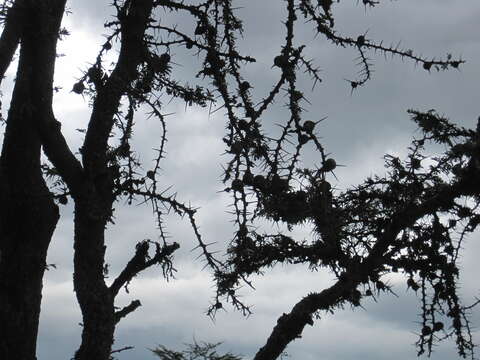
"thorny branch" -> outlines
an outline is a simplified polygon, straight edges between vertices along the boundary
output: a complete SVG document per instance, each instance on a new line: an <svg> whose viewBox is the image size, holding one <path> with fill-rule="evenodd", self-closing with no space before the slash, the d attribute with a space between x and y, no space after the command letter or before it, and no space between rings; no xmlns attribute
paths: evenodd
<svg viewBox="0 0 480 360"><path fill-rule="evenodd" d="M140 41L130 43L139 61L133 63L125 58L115 71L106 67L102 58L114 48L119 37L131 23L125 23L125 2L115 0L114 5L119 13L118 20L104 24L110 31L93 65L80 77L72 91L90 97L95 111L99 98L113 97L113 122L102 121L103 111L96 111L87 133L86 147L99 150L83 160L87 169L96 169L96 176L112 186L113 202L124 199L149 203L156 217L162 243L144 241L137 244L135 254L109 288L114 296L136 275L153 264L161 264L167 277L173 270L171 256L178 247L178 243L168 244L164 230L164 215L170 211L188 217L200 250L217 283L215 299L208 313L213 316L226 300L247 315L251 310L237 298L237 290L244 284L252 286L251 277L278 263L307 263L313 271L323 267L335 274L338 280L330 289L308 295L295 306L290 313L281 317L266 345L258 352L256 359L274 359L293 341L321 310L330 311L346 303L359 307L362 298L390 290L381 277L390 272L403 272L408 288L419 292L422 303L422 329L418 344L419 353L431 353L433 344L443 338L455 337L460 356L474 355L468 318L457 294L457 256L464 236L474 231L480 222L478 210L479 132L458 127L433 112L411 111L412 118L423 132L421 138L413 140L407 160L385 155L387 175L369 178L356 187L342 192L336 191L328 180L338 165L321 143L318 133L322 119L303 120L308 102L298 78L304 75L312 80L312 88L321 83L320 68L304 55L305 44L299 43L294 36L301 17L335 46L354 48L358 53L359 78L349 81L352 91L372 80L372 56L378 53L407 59L428 71L458 68L464 61L448 55L445 60L420 56L413 51L367 38L366 33L345 37L335 30L334 3L328 0L286 0L285 38L272 62L277 77L267 93L253 97L254 82L247 79L246 65L256 60L248 54L240 54L238 44L243 35L243 25L232 0L182 1L160 0L152 2L155 10L189 17L196 27L192 30L163 24L155 14L149 21ZM166 95L184 101L186 105L206 106L217 101L227 118L224 141L228 158L223 177L227 192L231 194L236 231L228 247L226 262L217 260L202 237L195 219L196 209L179 201L160 186L160 164L165 155L167 121L162 101ZM160 121L162 132L153 167L145 172L131 142L134 133L134 115L143 108ZM197 75L198 85L181 84L174 77L174 48L197 56L201 62ZM284 223L290 231L294 226L307 223L313 225L314 235L311 240L298 241L282 233L261 233L257 220ZM286 95L285 107L289 114L280 124L280 133L276 136L263 130L264 117L282 95ZM309 169L302 166L302 153L309 146L319 153L319 163ZM446 149L443 156L433 157L426 154L426 145L439 142ZM141 304L133 303L116 313L119 318ZM375 7L378 1L362 0L364 7ZM453 329L448 332L442 323L451 319ZM69 194L60 182L62 200ZM147 252L153 243L156 249L153 257ZM119 134L116 141L106 141L113 133ZM55 169L45 167L49 174L55 176ZM104 173L91 164L100 164ZM113 208L108 218L113 222ZM104 134L100 142L95 135Z"/></svg>
<svg viewBox="0 0 480 360"><path fill-rule="evenodd" d="M137 308L141 306L141 304L139 300L134 300L127 306L116 312L115 313L115 322L118 323L121 319L125 317L129 314L136 310Z"/></svg>
<svg viewBox="0 0 480 360"><path fill-rule="evenodd" d="M132 278L139 274L142 271L152 266L157 264L162 266L165 278L171 277L173 268L170 258L174 251L179 248L179 244L175 243L161 247L159 243L154 243L155 247L155 252L153 256L149 256L150 241L145 240L136 245L136 251L134 256L128 263L125 268L115 280L110 287L110 291L112 292L113 296L117 295L121 287L128 285Z"/></svg>

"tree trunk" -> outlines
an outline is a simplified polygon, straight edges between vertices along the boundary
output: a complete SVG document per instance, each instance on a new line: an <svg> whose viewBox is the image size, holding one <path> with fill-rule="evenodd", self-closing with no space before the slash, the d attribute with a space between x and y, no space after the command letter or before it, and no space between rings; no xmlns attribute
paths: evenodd
<svg viewBox="0 0 480 360"><path fill-rule="evenodd" d="M20 56L15 85L8 115L3 147L0 160L0 359L35 360L36 344L41 300L42 280L46 265L47 250L59 217L58 209L43 179L40 160L41 144L37 129L42 116L52 116L51 111L54 66L56 55L56 43L61 20L64 9L65 0L52 0L39 2L25 2L25 21L22 25Z"/></svg>
<svg viewBox="0 0 480 360"><path fill-rule="evenodd" d="M121 22L121 48L117 64L105 84L98 89L88 127L82 152L85 177L81 191L75 196L74 283L74 287L83 317L82 343L75 355L75 360L110 360L116 322L114 302L116 294L105 284L103 271L105 250L104 234L107 221L112 216L113 190L113 182L107 160L107 144L122 97L132 82L138 75L137 68L141 61L144 44L143 38L153 6L153 0L139 0L124 4Z"/></svg>
<svg viewBox="0 0 480 360"><path fill-rule="evenodd" d="M32 167L28 169L17 169L13 170L8 161L2 159L1 172L0 217L0 334L0 359L30 360L35 358L36 346L42 287L42 280L46 264L47 250L58 219L58 210L42 179L41 174ZM17 158L19 162L24 163L25 159ZM25 132L22 138L29 139ZM35 145L33 141L28 147ZM27 179L29 184L24 184Z"/></svg>
<svg viewBox="0 0 480 360"><path fill-rule="evenodd" d="M110 290L105 283L103 270L105 249L104 236L106 221L101 217L97 218L92 211L92 203L96 200L84 201L77 199L75 209L75 221L74 262L75 269L74 278L74 287L83 317L83 328L81 345L75 355L75 360L109 360L115 328L114 309L114 297Z"/></svg>

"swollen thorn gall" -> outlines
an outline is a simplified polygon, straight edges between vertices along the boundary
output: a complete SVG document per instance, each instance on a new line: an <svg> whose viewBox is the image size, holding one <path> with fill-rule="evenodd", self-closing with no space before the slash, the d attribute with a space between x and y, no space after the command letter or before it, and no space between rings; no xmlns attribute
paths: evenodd
<svg viewBox="0 0 480 360"><path fill-rule="evenodd" d="M308 133L312 133L316 124L315 123L315 122L308 120L309 121L305 121L303 125L303 130Z"/></svg>
<svg viewBox="0 0 480 360"><path fill-rule="evenodd" d="M235 191L241 191L243 189L244 185L243 181L239 179L236 179L232 181L231 188Z"/></svg>
<svg viewBox="0 0 480 360"><path fill-rule="evenodd" d="M249 82L247 81L243 81L239 86L240 92L244 92L246 91L251 87Z"/></svg>
<svg viewBox="0 0 480 360"><path fill-rule="evenodd" d="M288 57L284 55L279 55L274 58L274 65L278 67L283 68L287 66L288 64Z"/></svg>
<svg viewBox="0 0 480 360"><path fill-rule="evenodd" d="M434 332L443 330L444 326L445 325L441 322L435 322L433 325L433 330Z"/></svg>
<svg viewBox="0 0 480 360"><path fill-rule="evenodd" d="M427 335L431 334L432 330L429 325L428 327L427 325L422 328L422 336L429 336Z"/></svg>
<svg viewBox="0 0 480 360"><path fill-rule="evenodd" d="M85 84L84 86L83 81L79 81L73 85L72 92L76 93L77 94L82 94L85 89Z"/></svg>
<svg viewBox="0 0 480 360"><path fill-rule="evenodd" d="M333 158L329 158L325 160L321 169L322 172L328 172L333 171L336 167L337 166L336 162Z"/></svg>
<svg viewBox="0 0 480 360"><path fill-rule="evenodd" d="M426 62L423 64L423 68L428 71L430 70L433 64L430 62Z"/></svg>
<svg viewBox="0 0 480 360"><path fill-rule="evenodd" d="M238 126L240 130L244 130L244 131L248 130L249 126L248 120L247 122L245 119L240 119L238 122Z"/></svg>
<svg viewBox="0 0 480 360"><path fill-rule="evenodd" d="M357 46L361 47L362 46L365 44L365 37L363 35L359 35L361 36L358 36L356 42Z"/></svg>
<svg viewBox="0 0 480 360"><path fill-rule="evenodd" d="M155 176L155 172L151 170L149 170L148 172L147 170L146 176L152 180L154 180Z"/></svg>

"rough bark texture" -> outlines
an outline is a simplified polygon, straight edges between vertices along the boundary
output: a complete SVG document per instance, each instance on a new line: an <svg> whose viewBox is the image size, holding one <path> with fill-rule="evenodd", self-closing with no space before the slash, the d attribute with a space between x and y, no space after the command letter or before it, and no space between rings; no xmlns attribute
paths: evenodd
<svg viewBox="0 0 480 360"><path fill-rule="evenodd" d="M18 45L20 38L20 34L23 22L22 19L24 5L24 1L18 1L8 10L7 17L3 32L0 37L0 85L2 81L5 73L11 62Z"/></svg>
<svg viewBox="0 0 480 360"><path fill-rule="evenodd" d="M8 336L0 336L0 359L34 359L41 295L41 289L47 249L58 218L58 211L43 180L40 167L40 153L41 147L67 185L75 202L74 267L74 287L83 317L82 343L75 355L76 360L106 360L110 358L115 326L121 318L141 305L138 300L115 314L114 300L119 290L109 288L104 280L105 241L104 234L114 200L112 179L106 158L107 144L121 99L133 80L138 76L137 67L142 59L144 47L143 39L153 6L154 0L127 1L120 10L121 36L121 49L116 67L105 83L98 87L82 153L83 166L70 151L52 111L52 87L57 41L65 0L17 0L14 5L22 9L21 15L17 10L11 12L20 22L7 24L0 40L0 48L5 50L0 56L1 76L10 62L19 39L21 43L20 62L6 132L0 171L0 216L0 333Z"/></svg>
<svg viewBox="0 0 480 360"><path fill-rule="evenodd" d="M84 169L84 177L80 192L73 194L75 201L74 278L74 287L83 317L82 343L75 355L75 360L109 360L114 337L114 330L119 317L115 315L114 300L116 295L107 285L104 280L105 241L104 236L105 228L111 213L112 204L114 200L112 178L109 173L106 157L107 143L122 96L132 81L138 76L136 69L141 60L144 34L153 5L153 0L137 0L124 7L124 15L121 26L122 43L117 64L109 79L98 91L94 104L82 152Z"/></svg>
<svg viewBox="0 0 480 360"><path fill-rule="evenodd" d="M114 298L105 283L103 275L103 268L105 251L104 238L105 220L93 218L88 205L77 204L75 208L75 238L74 247L75 251L74 260L75 271L74 276L74 286L83 317L83 328L81 345L75 355L75 360L86 359L92 359L105 360L109 359L115 327L114 308Z"/></svg>
<svg viewBox="0 0 480 360"><path fill-rule="evenodd" d="M22 23L11 27L7 24L4 35L14 42L6 43L12 55L16 46L13 39L17 36L14 32L20 30L21 48L18 69L7 124L0 162L0 335L0 359L30 360L35 359L36 345L41 298L42 280L46 264L47 250L58 219L58 209L43 179L40 166L41 143L37 128L43 117L51 115L52 89L58 32L64 8L65 0L53 0L38 2L23 2L22 15ZM7 37L6 31L11 31Z"/></svg>

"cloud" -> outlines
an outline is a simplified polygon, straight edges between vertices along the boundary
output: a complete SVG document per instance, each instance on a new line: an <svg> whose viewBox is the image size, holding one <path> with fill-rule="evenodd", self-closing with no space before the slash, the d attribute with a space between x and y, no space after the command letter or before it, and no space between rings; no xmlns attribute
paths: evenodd
<svg viewBox="0 0 480 360"><path fill-rule="evenodd" d="M429 56L460 55L468 62L459 70L442 73L428 72L406 60L384 59L382 54L370 54L374 67L373 79L364 87L352 93L346 79L356 78L359 68L354 66L356 53L347 49L337 48L315 34L309 24L305 24L296 38L308 44L306 51L320 68L323 81L311 92L312 83L304 78L298 78L310 103L305 118L316 120L328 116L316 129L331 156L346 167L337 169L338 189L344 189L370 175L384 170L382 157L387 151L403 155L415 130L406 113L407 108L437 109L462 125L473 126L479 113L478 96L480 46L476 30L480 11L479 2L471 0L458 2L422 1L385 2L371 11L344 1L334 5L339 32L353 36L363 33L378 41L385 39L387 45L399 42ZM177 279L167 283L162 277L160 269L154 269L132 281L129 294L123 294L117 305L124 305L138 297L144 305L123 321L117 331L115 348L134 344L135 350L118 354L118 359L140 360L153 358L147 349L159 344L178 348L194 339L214 342L225 341L223 348L251 358L264 342L279 316L310 291L319 291L331 282L330 274L308 272L302 267L278 267L253 280L257 290L242 289L245 300L253 306L254 314L247 319L227 308L213 323L204 313L214 294L210 275L193 249L196 243L188 222L173 215L167 217L167 229L172 239L182 245L176 256ZM226 193L217 193L224 187L220 182L225 146L221 139L225 126L223 109L209 115L209 109L189 108L173 103L165 106L165 113L174 112L166 118L168 136L167 157L162 165L162 186L178 193L178 199L199 207L198 222L206 242L215 242L214 248L223 249L234 232L228 211L231 200ZM414 295L398 285L399 298L381 295L378 303L365 303L365 310L352 311L348 308L318 321L286 350L294 358L336 360L413 358L418 304ZM102 25L112 11L105 4L89 0L70 3L72 15L66 17L65 24L73 34L60 44L60 51L67 56L58 59L56 85L63 88L55 95L55 113L74 152L81 144L81 136L75 129L85 127L89 116L88 101L70 92L74 82L93 61L104 38ZM49 261L58 267L46 273L39 340L39 359L59 360L69 358L78 346L81 318L71 285L73 241L72 208L70 203L63 211L49 254ZM245 17L246 33L240 49L258 57L258 62L246 68L245 78L258 86L254 93L259 99L270 89L279 69L272 68L273 58L280 53L284 27L280 22L285 11L277 0L239 1L240 11ZM135 243L145 238L158 239L155 220L148 206L119 206L116 212L116 226L109 227L107 234L111 281L133 254ZM158 121L138 115L133 145L144 161L144 171L148 170L161 136ZM461 288L467 299L479 296L475 273L478 269L477 255L480 250L476 233L467 243L461 262L465 271ZM202 82L191 77L202 63L194 55L178 50L178 63L173 70L192 83ZM276 108L266 113L264 129L275 130L274 124L286 120L280 99ZM435 359L455 359L454 347L450 343L435 354ZM195 25L183 19L163 14L163 19L189 28ZM298 236L307 238L311 235L308 227L296 228ZM305 162L318 163L318 155L305 153ZM473 311L473 318L478 327L478 311ZM13 65L8 74L10 80L15 75ZM9 99L4 95L4 112Z"/></svg>

